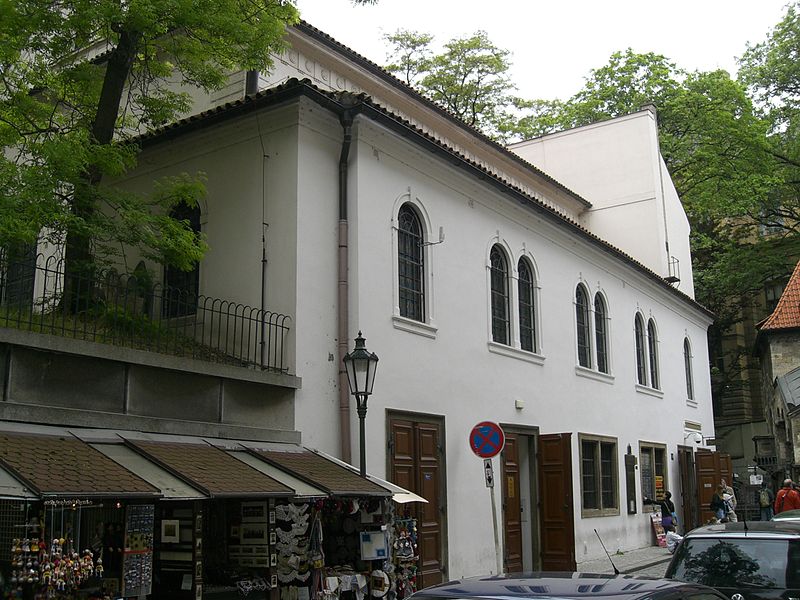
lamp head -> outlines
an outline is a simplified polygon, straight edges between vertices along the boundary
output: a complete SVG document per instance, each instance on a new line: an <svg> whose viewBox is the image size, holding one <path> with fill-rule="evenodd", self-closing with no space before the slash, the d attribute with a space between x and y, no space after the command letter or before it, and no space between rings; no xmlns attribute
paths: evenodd
<svg viewBox="0 0 800 600"><path fill-rule="evenodd" d="M355 340L355 348L343 358L345 365L350 391L352 395L365 397L371 395L374 384L374 379L378 361L379 360L377 355L368 351L365 345L365 340L362 335L360 330L358 336Z"/></svg>

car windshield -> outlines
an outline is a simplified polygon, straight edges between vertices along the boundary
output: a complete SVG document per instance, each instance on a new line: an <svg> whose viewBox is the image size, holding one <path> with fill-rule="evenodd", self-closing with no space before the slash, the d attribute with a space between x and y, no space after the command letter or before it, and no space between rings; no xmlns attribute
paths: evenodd
<svg viewBox="0 0 800 600"><path fill-rule="evenodd" d="M671 567L668 575L675 579L703 584L714 587L800 588L800 541L745 538L728 539L690 538L684 540L677 550L677 555Z"/></svg>

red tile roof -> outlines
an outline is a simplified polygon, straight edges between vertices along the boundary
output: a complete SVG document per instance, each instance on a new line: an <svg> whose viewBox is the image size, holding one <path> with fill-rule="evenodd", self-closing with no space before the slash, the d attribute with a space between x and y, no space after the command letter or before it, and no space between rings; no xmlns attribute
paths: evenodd
<svg viewBox="0 0 800 600"><path fill-rule="evenodd" d="M798 262L781 296L775 309L769 317L763 321L760 327L761 331L772 330L800 328L800 262Z"/></svg>
<svg viewBox="0 0 800 600"><path fill-rule="evenodd" d="M388 490L359 475L353 471L313 452L304 449L281 451L277 450L253 449L251 453L263 460L283 470L287 471L296 477L324 490L331 494L341 496L387 496L392 495Z"/></svg>
<svg viewBox="0 0 800 600"><path fill-rule="evenodd" d="M153 497L161 495L160 491L89 445L75 438L54 436L8 433L1 433L0 438L0 464L23 482L35 493L47 496L114 497Z"/></svg>
<svg viewBox="0 0 800 600"><path fill-rule="evenodd" d="M211 445L135 440L127 440L131 447L196 488L213 497L272 496L282 497L294 495L294 490L231 456L222 450Z"/></svg>

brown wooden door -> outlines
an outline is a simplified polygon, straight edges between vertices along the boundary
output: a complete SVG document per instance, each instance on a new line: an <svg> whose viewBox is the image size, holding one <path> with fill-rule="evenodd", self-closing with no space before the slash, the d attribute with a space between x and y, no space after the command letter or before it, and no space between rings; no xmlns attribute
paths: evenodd
<svg viewBox="0 0 800 600"><path fill-rule="evenodd" d="M689 447L678 446L679 469L681 490L681 515L679 516L678 529L684 533L698 526L699 526L699 509L697 493L697 482L693 450Z"/></svg>
<svg viewBox="0 0 800 600"><path fill-rule="evenodd" d="M505 432L505 446L501 454L501 480L503 509L504 555L504 571L508 573L516 573L523 571L522 552L522 525L521 521L522 511L520 483L519 452L519 439L516 434Z"/></svg>
<svg viewBox="0 0 800 600"><path fill-rule="evenodd" d="M403 418L390 418L390 433L391 481L425 498L429 503L414 503L406 506L417 521L417 547L419 559L417 577L417 589L443 582L443 508L446 504L442 484L444 477L441 450L443 446L441 422L424 422Z"/></svg>
<svg viewBox="0 0 800 600"><path fill-rule="evenodd" d="M541 540L542 555L541 568L545 571L574 571L576 567L574 539L574 519L572 485L571 452L571 433L540 435L538 442L538 463L540 504Z"/></svg>
<svg viewBox="0 0 800 600"><path fill-rule="evenodd" d="M731 485L732 479L732 463L730 455L718 452L698 451L695 455L695 463L697 483L697 498L701 524L709 521L714 515L709 508L710 501L717 487L723 478Z"/></svg>

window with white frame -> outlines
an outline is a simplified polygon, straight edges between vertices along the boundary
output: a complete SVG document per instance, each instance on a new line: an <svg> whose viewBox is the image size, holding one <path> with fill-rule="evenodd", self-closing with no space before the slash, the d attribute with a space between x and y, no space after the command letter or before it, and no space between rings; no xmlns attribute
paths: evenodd
<svg viewBox="0 0 800 600"><path fill-rule="evenodd" d="M595 346L597 370L603 373L609 373L608 336L608 315L605 301L602 295L598 292L595 296L594 305L595 331Z"/></svg>
<svg viewBox="0 0 800 600"><path fill-rule="evenodd" d="M683 349L687 398L690 400L694 400L693 374L692 369L692 362L691 347L688 338L684 338Z"/></svg>
<svg viewBox="0 0 800 600"><path fill-rule="evenodd" d="M402 205L398 213L398 233L397 237L398 251L398 288L400 316L424 323L425 317L425 292L424 277L425 271L424 258L423 231L421 221L416 211L409 203Z"/></svg>
<svg viewBox="0 0 800 600"><path fill-rule="evenodd" d="M586 517L595 516L610 516L619 514L617 439L608 437L579 434L581 461L581 482L582 516Z"/></svg>
<svg viewBox="0 0 800 600"><path fill-rule="evenodd" d="M647 373L645 347L645 341L644 322L641 314L637 313L635 319L635 342L636 360L637 382L641 385L647 385Z"/></svg>
<svg viewBox="0 0 800 600"><path fill-rule="evenodd" d="M656 389L660 389L659 367L658 350L658 342L656 326L654 321L651 317L648 322L647 332L648 334L648 358L650 381L650 387Z"/></svg>
<svg viewBox="0 0 800 600"><path fill-rule="evenodd" d="M492 341L509 346L510 340L510 323L509 314L510 310L509 299L509 276L508 261L505 253L498 243L491 248L490 256L491 317Z"/></svg>
<svg viewBox="0 0 800 600"><path fill-rule="evenodd" d="M580 283L576 288L575 296L576 326L578 361L579 365L586 368L592 368L590 328L590 316L589 296L584 286Z"/></svg>
<svg viewBox="0 0 800 600"><path fill-rule="evenodd" d="M518 263L518 300L520 349L532 352L538 352L536 325L536 312L534 272L529 260L521 258Z"/></svg>

